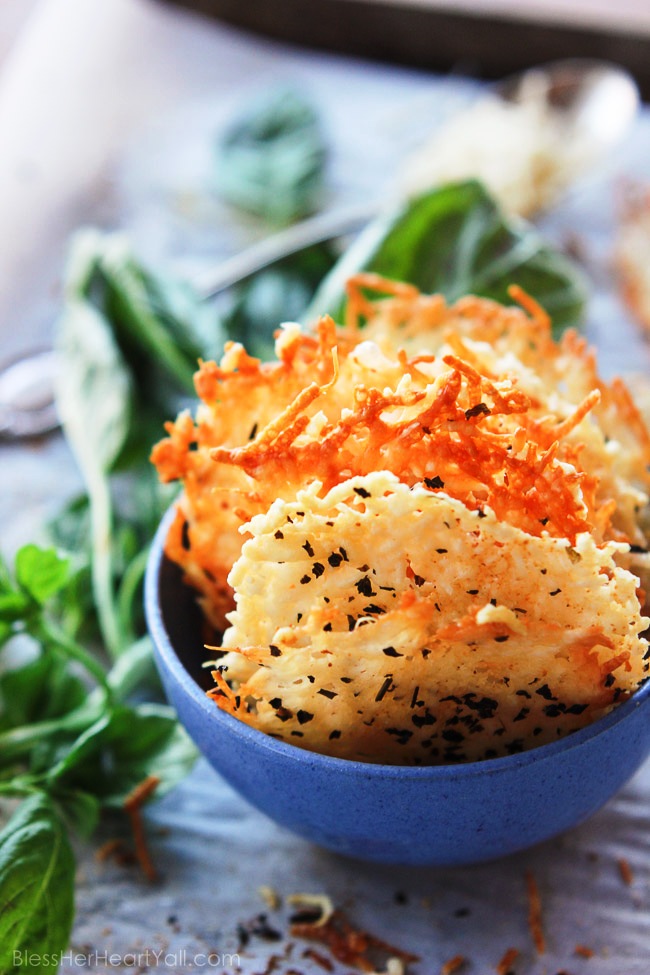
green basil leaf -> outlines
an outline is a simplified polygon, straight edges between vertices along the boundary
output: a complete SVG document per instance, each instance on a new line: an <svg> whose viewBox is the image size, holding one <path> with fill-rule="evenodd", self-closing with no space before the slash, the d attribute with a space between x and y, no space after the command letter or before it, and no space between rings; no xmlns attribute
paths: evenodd
<svg viewBox="0 0 650 975"><path fill-rule="evenodd" d="M227 129L217 145L215 180L218 191L230 203L276 224L288 223L315 210L321 193L326 151L319 118L313 107L296 91L281 89L256 99L236 122Z"/></svg>
<svg viewBox="0 0 650 975"><path fill-rule="evenodd" d="M0 675L0 729L4 730L26 724L39 717L39 708L42 703L44 686L49 668L49 664L44 655L40 655L36 659L20 667L6 671Z"/></svg>
<svg viewBox="0 0 650 975"><path fill-rule="evenodd" d="M583 314L587 293L586 280L574 263L547 245L534 228L523 221L505 216L479 182L470 181L445 185L401 205L391 213L373 222L344 255L318 290L309 312L312 317L328 312L341 322L345 303L345 283L351 275L360 271L370 271L395 280L410 282L426 293L442 293L451 303L467 293L487 297L505 304L513 304L508 292L509 285L518 284L544 307L551 317L555 329L577 324Z"/></svg>
<svg viewBox="0 0 650 975"><path fill-rule="evenodd" d="M16 556L16 579L21 588L26 592L38 603L42 605L63 588L68 581L69 573L69 560L60 557L54 549L44 549L32 544L27 544L20 549Z"/></svg>
<svg viewBox="0 0 650 975"><path fill-rule="evenodd" d="M117 701L123 702L138 688L149 686L160 688L160 680L154 663L152 643L148 636L144 636L133 644L114 664L108 674L108 681Z"/></svg>
<svg viewBox="0 0 650 975"><path fill-rule="evenodd" d="M56 974L61 953L68 947L74 911L74 881L75 863L66 832L50 801L44 795L34 795L23 801L0 834L0 971L8 974L28 971L34 975L44 972Z"/></svg>
<svg viewBox="0 0 650 975"><path fill-rule="evenodd" d="M149 775L155 775L160 781L155 793L158 798L167 792L190 772L198 756L196 748L185 731L179 724L174 710L168 706L145 703L121 712L112 728L114 771L102 798L105 805L119 807L133 787Z"/></svg>
<svg viewBox="0 0 650 975"><path fill-rule="evenodd" d="M220 356L225 337L215 309L199 299L193 288L186 282L153 273L137 261L126 238L120 234L103 234L93 229L78 234L75 238L67 271L68 294L84 302L102 318L118 346L125 364L135 378L138 395L138 420L142 409L157 405L163 410L157 420L176 403L179 393L194 394L193 378L198 359Z"/></svg>
<svg viewBox="0 0 650 975"><path fill-rule="evenodd" d="M53 796L65 822L74 832L83 838L88 839L97 827L100 816L100 803L96 796L84 791L78 789L74 790L55 791Z"/></svg>
<svg viewBox="0 0 650 975"><path fill-rule="evenodd" d="M71 552L79 553L86 549L90 528L90 515L88 498L86 494L80 494L64 504L61 508L57 510L56 514L46 525L48 537L58 548Z"/></svg>
<svg viewBox="0 0 650 975"><path fill-rule="evenodd" d="M132 382L128 369L110 328L102 316L87 302L73 298L68 301L58 329L58 349L61 355L62 365L57 391L57 406L67 437L90 489L94 480L107 474L116 460L127 437L131 420Z"/></svg>
<svg viewBox="0 0 650 975"><path fill-rule="evenodd" d="M8 624L19 621L24 618L31 608L29 599L25 593L13 591L9 591L0 593L0 621Z"/></svg>
<svg viewBox="0 0 650 975"><path fill-rule="evenodd" d="M59 329L57 344L62 358L62 367L57 386L57 405L66 435L84 477L91 505L92 569L93 591L103 636L112 655L117 656L123 644L114 603L113 570L111 555L111 540L113 521L108 474L127 438L131 419L132 385L131 377L109 327L101 315L88 303L74 297L68 301Z"/></svg>
<svg viewBox="0 0 650 975"><path fill-rule="evenodd" d="M66 780L66 776L75 769L82 766L85 760L89 758L94 761L109 738L109 731L113 717L112 712L106 712L87 728L69 745L62 749L63 753L59 760L51 769L48 776L48 781ZM100 773L100 767L96 765L96 771Z"/></svg>
<svg viewBox="0 0 650 975"><path fill-rule="evenodd" d="M106 289L104 311L122 345L126 342L134 343L138 351L134 358L144 358L163 368L182 390L190 394L194 393L193 378L202 349L194 337L191 316L181 322L169 298L173 292L134 261L125 240L120 237L107 237L101 243L99 271Z"/></svg>
<svg viewBox="0 0 650 975"><path fill-rule="evenodd" d="M196 749L178 723L174 710L165 705L142 704L135 707L119 706L109 715L102 716L96 723L81 734L50 772L49 782L65 788L78 788L96 795L105 806L120 807L131 790L149 775L154 775L161 780L155 795L162 795L189 773L197 757Z"/></svg>
<svg viewBox="0 0 650 975"><path fill-rule="evenodd" d="M320 282L335 264L338 252L329 244L319 244L301 251L263 271L256 274L237 288L234 302L224 321L227 332L232 339L242 342L249 353L264 360L274 357L274 334L280 322L300 320L311 300Z"/></svg>
<svg viewBox="0 0 650 975"><path fill-rule="evenodd" d="M0 766L6 767L20 760L28 760L31 772L39 773L49 770L72 746L77 737L93 724L106 712L106 700L100 690L84 696L83 701L74 708L55 717L38 719L0 732Z"/></svg>
<svg viewBox="0 0 650 975"><path fill-rule="evenodd" d="M10 623L4 620L0 617L0 649L6 644L13 634L13 628Z"/></svg>
<svg viewBox="0 0 650 975"><path fill-rule="evenodd" d="M66 714L80 706L88 695L84 683L70 671L67 661L54 654L41 653L38 657L18 668L13 668L0 674L0 729L4 730L38 721L54 719Z"/></svg>

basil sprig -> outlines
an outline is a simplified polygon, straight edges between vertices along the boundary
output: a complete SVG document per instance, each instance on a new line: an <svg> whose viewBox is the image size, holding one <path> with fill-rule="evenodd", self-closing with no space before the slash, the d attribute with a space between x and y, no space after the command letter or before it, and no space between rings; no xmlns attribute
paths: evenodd
<svg viewBox="0 0 650 975"><path fill-rule="evenodd" d="M62 622L59 607L74 597L74 566L54 550L29 544L18 550L13 569L0 562L0 654L15 637L27 638L32 651L28 660L0 671L0 796L23 800L0 833L0 972L19 970L25 952L31 958L29 971L56 971L55 956L66 949L73 917L75 864L68 836L71 830L88 837L95 827L102 809L120 808L131 791L150 775L160 780L155 795L162 795L189 772L197 756L193 745L178 724L172 707L155 703L129 703L128 698L150 670L150 651L146 637L135 642L112 668L103 665L99 657L81 646ZM33 968L35 957L42 967Z"/></svg>
<svg viewBox="0 0 650 975"><path fill-rule="evenodd" d="M522 220L506 216L479 182L469 181L443 185L395 208L371 223L342 257L322 283L312 302L308 315L329 313L337 320L343 320L345 304L345 283L350 276L360 271L370 271L395 280L412 283L425 293L442 293L450 303L467 294L483 296L505 304L513 304L507 289L513 284L519 285L542 305L551 317L556 332L579 323L583 314L588 290L585 277L573 261L546 243L534 227Z"/></svg>

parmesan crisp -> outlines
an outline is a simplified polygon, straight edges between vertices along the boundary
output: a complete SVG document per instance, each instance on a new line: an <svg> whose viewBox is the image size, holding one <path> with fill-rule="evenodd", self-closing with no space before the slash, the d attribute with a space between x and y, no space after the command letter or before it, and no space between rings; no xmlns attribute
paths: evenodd
<svg viewBox="0 0 650 975"><path fill-rule="evenodd" d="M263 732L300 746L344 758L394 764L455 763L511 754L556 739L598 718L636 690L648 672L642 585L648 557L642 523L649 485L650 438L624 384L600 380L593 353L574 332L554 343L547 317L526 295L516 293L525 310L471 297L449 307L440 296L426 296L409 286L360 274L349 283L348 322L340 329L327 317L308 332L286 324L276 339L277 362L262 364L231 343L220 364L204 363L197 374L198 412L181 414L152 455L163 479L181 478L184 490L166 548L198 591L207 615L224 636L213 669L215 704Z"/></svg>

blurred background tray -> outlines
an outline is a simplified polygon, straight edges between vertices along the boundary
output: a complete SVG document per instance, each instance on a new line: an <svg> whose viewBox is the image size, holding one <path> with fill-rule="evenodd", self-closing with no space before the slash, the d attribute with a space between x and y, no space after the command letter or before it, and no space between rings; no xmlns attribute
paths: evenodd
<svg viewBox="0 0 650 975"><path fill-rule="evenodd" d="M575 56L605 58L627 67L637 80L645 100L650 100L650 3L646 0L571 0L437 0L245 0L167 0L263 35L302 45L438 71L457 71L485 78L498 77L544 61Z"/></svg>

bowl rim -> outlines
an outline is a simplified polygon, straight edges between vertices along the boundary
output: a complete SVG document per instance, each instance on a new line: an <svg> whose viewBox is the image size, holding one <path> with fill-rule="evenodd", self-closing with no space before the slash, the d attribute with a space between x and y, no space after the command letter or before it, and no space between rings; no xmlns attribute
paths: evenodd
<svg viewBox="0 0 650 975"><path fill-rule="evenodd" d="M650 699L650 675L635 693L598 720L560 739L511 755L452 765L431 765L411 766L364 762L323 754L274 738L221 710L200 687L185 667L172 644L165 625L159 597L159 580L161 568L167 558L164 547L178 504L176 499L165 513L154 536L147 562L145 581L145 614L148 628L156 653L168 671L209 721L222 723L227 729L254 747L260 748L287 760L311 764L337 774L382 778L449 781L469 776L488 775L550 760L559 755L575 749L599 737L632 715Z"/></svg>

